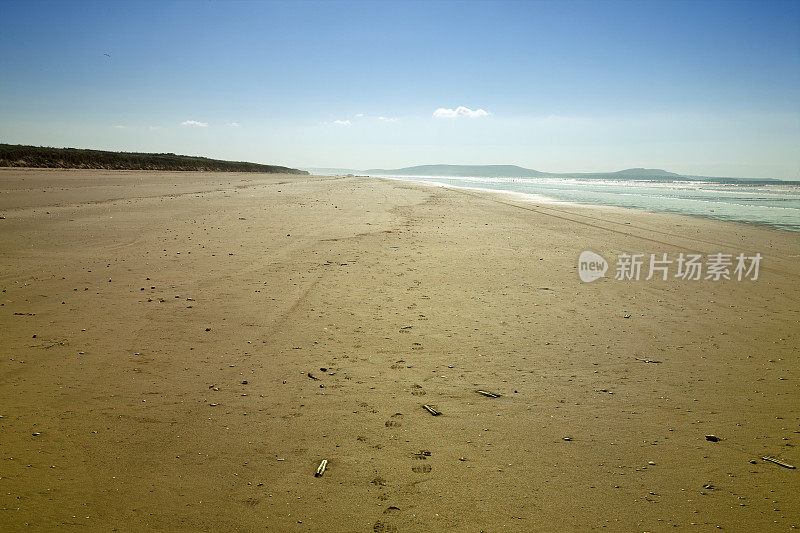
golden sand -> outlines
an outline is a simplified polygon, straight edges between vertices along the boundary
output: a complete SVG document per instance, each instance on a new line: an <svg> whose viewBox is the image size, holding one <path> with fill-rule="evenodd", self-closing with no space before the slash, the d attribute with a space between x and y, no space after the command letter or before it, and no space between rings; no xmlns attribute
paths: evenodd
<svg viewBox="0 0 800 533"><path fill-rule="evenodd" d="M746 225L617 209L532 203L516 197L376 179L240 174L18 170L0 173L0 361L0 530L58 530L487 531L639 531L694 530L784 531L800 525L799 473L760 457L800 465L799 234ZM758 281L579 281L576 258L585 249L610 258L620 253L760 253L764 256Z"/></svg>

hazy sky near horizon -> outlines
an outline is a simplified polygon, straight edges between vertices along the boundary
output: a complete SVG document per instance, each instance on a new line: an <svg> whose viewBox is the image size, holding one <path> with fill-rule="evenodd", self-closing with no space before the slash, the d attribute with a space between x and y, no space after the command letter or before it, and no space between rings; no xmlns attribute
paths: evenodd
<svg viewBox="0 0 800 533"><path fill-rule="evenodd" d="M0 39L0 142L131 151L170 152L301 167L392 168L422 164L514 164L549 172L609 171L644 166L687 174L800 179L800 2L610 2L21 2L5 0L0 5L4 27Z"/></svg>

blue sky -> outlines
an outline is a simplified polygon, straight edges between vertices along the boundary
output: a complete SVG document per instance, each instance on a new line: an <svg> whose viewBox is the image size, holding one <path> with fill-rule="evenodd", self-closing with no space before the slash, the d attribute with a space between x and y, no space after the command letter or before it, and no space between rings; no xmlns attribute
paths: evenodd
<svg viewBox="0 0 800 533"><path fill-rule="evenodd" d="M389 168L429 163L516 164L544 171L603 171L645 166L698 175L800 178L800 2L47 2L12 2L0 2L4 26L0 39L0 142L135 151L172 152L306 167Z"/></svg>

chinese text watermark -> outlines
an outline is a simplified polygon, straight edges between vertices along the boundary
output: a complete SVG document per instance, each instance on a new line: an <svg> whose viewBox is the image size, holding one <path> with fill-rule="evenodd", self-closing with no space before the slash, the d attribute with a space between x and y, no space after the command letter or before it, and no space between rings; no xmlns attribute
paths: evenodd
<svg viewBox="0 0 800 533"><path fill-rule="evenodd" d="M704 254L682 253L676 255L662 254L626 253L619 254L616 258L614 279L622 281L659 279L664 280L675 278L682 280L707 280L716 281L721 280L754 281L758 279L762 257L760 253L749 255L744 253L734 254L718 253ZM590 282L605 276L609 264L603 257L593 251L585 251L580 254L578 261L578 268L580 279L585 282Z"/></svg>

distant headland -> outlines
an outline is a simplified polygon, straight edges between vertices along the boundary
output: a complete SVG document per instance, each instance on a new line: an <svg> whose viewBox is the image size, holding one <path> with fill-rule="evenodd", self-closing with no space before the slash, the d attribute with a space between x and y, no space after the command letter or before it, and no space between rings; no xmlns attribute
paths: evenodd
<svg viewBox="0 0 800 533"><path fill-rule="evenodd" d="M736 183L747 182L771 182L783 183L784 180L769 178L737 178L698 176L683 175L660 169L644 168L633 168L612 172L553 173L539 171L514 165L466 165L435 164L406 167L397 169L376 169L360 170L337 168L305 168L312 173L327 174L364 174L372 176L411 176L422 177L426 176L449 177L506 178L561 178L594 179L674 180L707 180Z"/></svg>

